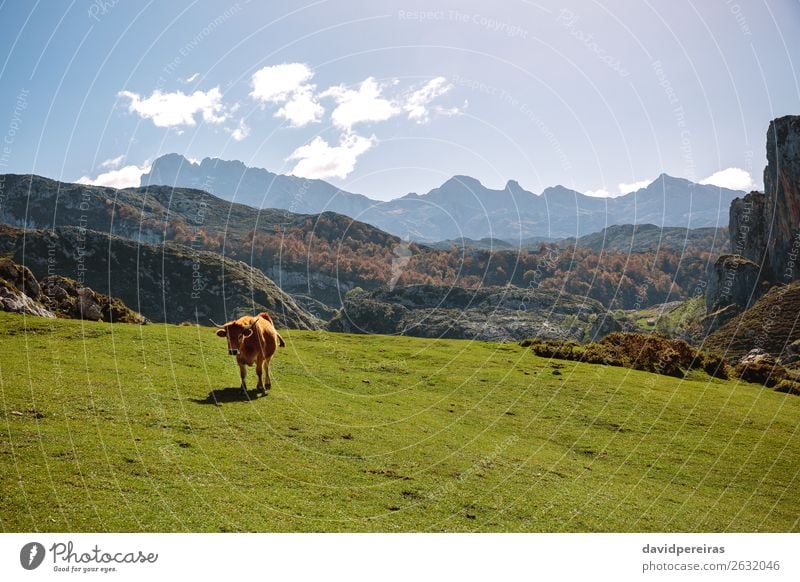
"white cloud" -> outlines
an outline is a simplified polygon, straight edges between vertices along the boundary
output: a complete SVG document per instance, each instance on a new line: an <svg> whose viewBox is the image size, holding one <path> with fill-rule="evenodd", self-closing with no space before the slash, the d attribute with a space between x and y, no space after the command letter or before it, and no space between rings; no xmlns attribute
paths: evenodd
<svg viewBox="0 0 800 582"><path fill-rule="evenodd" d="M116 188L139 187L142 174L149 172L151 167L150 163L146 161L141 166L131 165L99 174L95 179L88 176L83 176L78 179L76 183Z"/></svg>
<svg viewBox="0 0 800 582"><path fill-rule="evenodd" d="M376 137L366 138L353 133L358 124L385 121L404 114L417 123L425 123L434 115L458 115L467 105L446 108L432 103L438 98L452 90L453 86L443 77L437 77L404 91L399 89L400 82L397 78L381 83L371 76L354 85L339 84L317 93L317 85L310 83L316 74L307 64L294 62L263 67L252 75L250 97L264 105L279 105L274 116L286 120L291 127L301 127L322 121L326 111L321 99L331 99L335 104L330 113L330 122L342 132L338 146L318 137L293 151L287 160L297 161L292 172L296 175L310 178L345 177L352 172L359 157L376 143ZM234 139L245 139L250 128L238 128L230 131ZM230 115L235 111L232 106L227 111Z"/></svg>
<svg viewBox="0 0 800 582"><path fill-rule="evenodd" d="M359 157L373 146L376 141L374 137L367 138L353 134L348 134L341 139L339 146L331 146L323 138L318 136L311 142L298 148L286 160L298 160L293 169L291 173L297 176L313 179L318 179L332 177L344 178L353 171L356 162Z"/></svg>
<svg viewBox="0 0 800 582"><path fill-rule="evenodd" d="M623 195L638 191L640 189L645 188L652 183L652 180L643 180L630 183L618 183L619 194Z"/></svg>
<svg viewBox="0 0 800 582"><path fill-rule="evenodd" d="M325 110L316 100L313 94L313 86L307 85L296 90L286 103L275 114L276 117L280 117L289 121L292 127L302 127L312 122L319 122Z"/></svg>
<svg viewBox="0 0 800 582"><path fill-rule="evenodd" d="M250 127L246 123L244 119L241 119L237 127L231 131L232 138L236 141L241 141L248 137L250 133Z"/></svg>
<svg viewBox="0 0 800 582"><path fill-rule="evenodd" d="M189 84L193 82L198 78L200 74L199 73L195 73L190 76L189 77L184 79L180 79L181 82L185 84Z"/></svg>
<svg viewBox="0 0 800 582"><path fill-rule="evenodd" d="M151 119L156 126L163 127L193 126L196 124L195 115L200 113L205 122L218 124L224 122L228 116L221 101L221 94L219 88L215 87L207 92L199 91L189 94L178 91L171 93L163 93L156 89L150 97L144 98L138 94L127 91L120 92L119 96L129 99L128 107L130 112L139 114L143 118Z"/></svg>
<svg viewBox="0 0 800 582"><path fill-rule="evenodd" d="M450 91L453 86L443 77L436 77L423 85L396 98L385 97L384 92L388 87L398 85L400 81L396 80L389 83L380 84L372 77L367 77L355 90L342 85L331 87L319 96L324 97L331 97L338 103L331 116L334 125L349 132L356 123L385 121L404 112L407 113L409 119L421 124L429 121L432 113L450 116L460 114L467 105L466 100L462 108L456 107L447 108L431 104L434 100Z"/></svg>
<svg viewBox="0 0 800 582"><path fill-rule="evenodd" d="M747 191L755 189L756 185L750 173L742 169L734 167L731 167L715 173L701 181L700 184L708 184L735 190Z"/></svg>
<svg viewBox="0 0 800 582"><path fill-rule="evenodd" d="M114 169L118 168L123 163L125 156L121 154L120 156L103 161L100 165L101 168L108 169Z"/></svg>
<svg viewBox="0 0 800 582"><path fill-rule="evenodd" d="M258 101L280 103L287 101L294 92L305 86L307 82L313 77L314 73L308 65L301 63L287 63L262 68L252 75L252 81L253 90L249 95Z"/></svg>
<svg viewBox="0 0 800 582"><path fill-rule="evenodd" d="M410 120L420 123L426 123L433 113L441 115L459 115L467 105L447 108L431 104L434 100L450 91L454 87L443 77L436 77L420 86L392 97L384 94L401 83L396 79L382 83L370 76L355 86L340 84L318 93L314 84L310 83L315 73L307 64L294 62L264 67L253 74L251 79L252 89L249 96L263 104L277 104L282 106L274 113L276 117L287 120L292 127L302 127L310 123L320 122L326 112L320 99L331 98L337 104L329 117L334 126L348 133L352 132L355 125L360 123L385 121L405 112Z"/></svg>
<svg viewBox="0 0 800 582"><path fill-rule="evenodd" d="M318 101L315 92L316 86L307 82L313 78L314 73L308 65L301 63L287 63L262 68L252 75L252 90L249 96L263 103L272 103L284 105L275 113L276 117L286 119L292 127L302 127L310 123L320 121L325 111Z"/></svg>
<svg viewBox="0 0 800 582"><path fill-rule="evenodd" d="M430 103L435 99L445 94L451 90L453 86L443 77L436 77L428 82L419 89L412 92L407 99L404 105L404 110L408 112L408 118L417 121L417 123L424 123L428 121L430 117ZM454 115L460 113L460 109L455 107L447 109L439 107L434 107L434 111L448 115Z"/></svg>
<svg viewBox="0 0 800 582"><path fill-rule="evenodd" d="M358 89L348 89L345 85L334 86L322 93L320 97L331 97L338 103L331 115L331 119L335 126L349 132L356 123L384 121L398 114L402 110L396 104L382 96L382 92L386 85L379 85L374 78L370 77L360 83Z"/></svg>
<svg viewBox="0 0 800 582"><path fill-rule="evenodd" d="M608 190L604 189L605 188L601 188L596 190L589 190L584 192L585 195L593 197L612 197Z"/></svg>

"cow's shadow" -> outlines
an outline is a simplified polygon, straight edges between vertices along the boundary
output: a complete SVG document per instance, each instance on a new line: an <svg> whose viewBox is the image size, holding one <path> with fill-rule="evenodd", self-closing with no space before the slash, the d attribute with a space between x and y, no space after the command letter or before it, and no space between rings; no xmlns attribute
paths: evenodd
<svg viewBox="0 0 800 582"><path fill-rule="evenodd" d="M194 398L190 400L198 404L217 405L225 403L231 403L242 402L246 403L264 397L257 389L251 389L246 392L239 387L227 387L211 390L204 399Z"/></svg>

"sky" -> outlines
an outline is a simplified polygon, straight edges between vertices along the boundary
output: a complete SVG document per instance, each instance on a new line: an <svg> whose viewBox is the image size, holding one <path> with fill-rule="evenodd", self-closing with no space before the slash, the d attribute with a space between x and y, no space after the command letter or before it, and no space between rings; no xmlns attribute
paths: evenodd
<svg viewBox="0 0 800 582"><path fill-rule="evenodd" d="M210 157L235 159L279 173L326 179L342 189L384 200L433 189L453 175L471 175L490 188L503 188L509 179L536 193L557 184L597 196L617 196L646 185L661 173L744 190L762 189L766 131L771 118L800 113L800 0L548 1L382 1L250 2L93 0L5 2L0 7L0 173L33 173L65 181L131 187L158 156L174 151L194 160Z"/></svg>

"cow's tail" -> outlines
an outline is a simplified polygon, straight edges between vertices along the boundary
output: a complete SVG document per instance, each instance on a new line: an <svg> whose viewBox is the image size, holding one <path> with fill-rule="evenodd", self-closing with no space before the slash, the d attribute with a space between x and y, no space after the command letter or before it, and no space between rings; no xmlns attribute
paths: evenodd
<svg viewBox="0 0 800 582"><path fill-rule="evenodd" d="M280 334L276 334L279 341L279 347L285 347L286 345L285 341L284 340Z"/></svg>

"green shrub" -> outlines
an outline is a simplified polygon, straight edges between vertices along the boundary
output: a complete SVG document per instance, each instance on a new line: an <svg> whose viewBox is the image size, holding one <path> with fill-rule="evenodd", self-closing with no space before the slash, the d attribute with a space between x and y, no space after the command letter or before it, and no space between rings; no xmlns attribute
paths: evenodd
<svg viewBox="0 0 800 582"><path fill-rule="evenodd" d="M794 395L800 396L800 383L794 380L788 379L783 379L776 384L774 389L778 392Z"/></svg>
<svg viewBox="0 0 800 582"><path fill-rule="evenodd" d="M769 387L773 387L786 378L786 370L772 359L750 363L740 363L734 369L736 377L747 382L760 384Z"/></svg>
<svg viewBox="0 0 800 582"><path fill-rule="evenodd" d="M600 341L587 344L582 346L574 342L557 342L532 339L521 342L521 346L528 347L538 356L629 368L680 378L684 377L688 370L702 369L711 376L724 379L728 378L728 369L725 360L719 356L696 350L683 340L677 340L655 335L616 332L608 335Z"/></svg>

